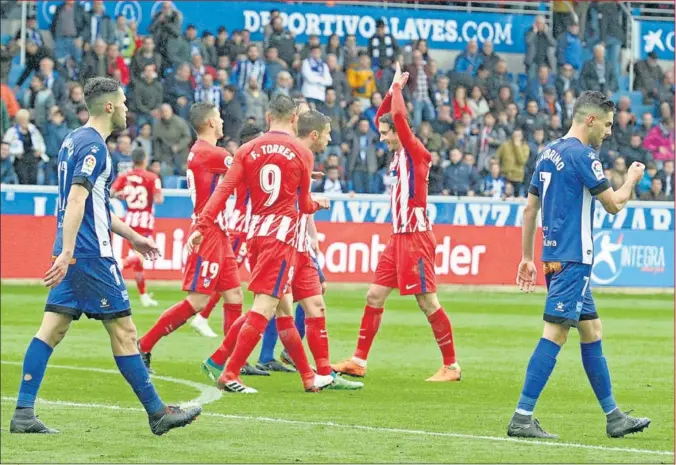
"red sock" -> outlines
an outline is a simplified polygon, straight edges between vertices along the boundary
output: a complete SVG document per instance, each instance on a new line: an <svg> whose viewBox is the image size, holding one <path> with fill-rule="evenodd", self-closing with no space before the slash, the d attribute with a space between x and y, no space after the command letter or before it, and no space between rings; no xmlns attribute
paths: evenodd
<svg viewBox="0 0 676 465"><path fill-rule="evenodd" d="M307 342L316 364L317 374L322 375L328 375L332 373L330 364L328 335L326 329L326 321L325 317L318 317L314 318L306 318L306 334Z"/></svg>
<svg viewBox="0 0 676 465"><path fill-rule="evenodd" d="M123 265L123 269L132 268L136 270L139 263L142 266L140 258L136 255L135 254L125 258L122 263Z"/></svg>
<svg viewBox="0 0 676 465"><path fill-rule="evenodd" d="M292 316L276 317L276 325L280 339L304 381L310 379L314 379L315 374L310 365L301 339Z"/></svg>
<svg viewBox="0 0 676 465"><path fill-rule="evenodd" d="M184 300L171 307L162 314L155 324L140 340L140 347L142 352L150 352L156 343L163 337L171 333L180 327L191 317L195 314L195 310L187 300Z"/></svg>
<svg viewBox="0 0 676 465"><path fill-rule="evenodd" d="M227 334L230 328L234 323L242 314L242 304L233 304L223 303L223 332L224 336Z"/></svg>
<svg viewBox="0 0 676 465"><path fill-rule="evenodd" d="M138 290L140 295L146 294L146 287L144 274L141 270L141 272L136 271L135 278Z"/></svg>
<svg viewBox="0 0 676 465"><path fill-rule="evenodd" d="M432 328L434 335L442 354L444 366L448 366L456 362L455 351L451 323L444 309L440 307L433 314L429 315L428 320Z"/></svg>
<svg viewBox="0 0 676 465"><path fill-rule="evenodd" d="M366 360L374 339L379 329L381 323L384 310L383 308L376 308L366 305L361 322L359 337L356 350L354 356L359 359Z"/></svg>
<svg viewBox="0 0 676 465"><path fill-rule="evenodd" d="M207 304L204 309L200 312L200 314L203 318L208 319L213 309L218 302L221 296L218 292L214 292L210 297L210 298Z"/></svg>
<svg viewBox="0 0 676 465"><path fill-rule="evenodd" d="M240 371L260 340L264 331L268 324L268 320L264 315L251 311L247 313L246 322L242 327L239 333L235 347L224 373L228 377L239 377Z"/></svg>
<svg viewBox="0 0 676 465"><path fill-rule="evenodd" d="M247 320L247 314L242 315L233 322L225 336L220 347L212 354L210 358L212 362L219 366L223 366L234 350L238 337L243 325Z"/></svg>

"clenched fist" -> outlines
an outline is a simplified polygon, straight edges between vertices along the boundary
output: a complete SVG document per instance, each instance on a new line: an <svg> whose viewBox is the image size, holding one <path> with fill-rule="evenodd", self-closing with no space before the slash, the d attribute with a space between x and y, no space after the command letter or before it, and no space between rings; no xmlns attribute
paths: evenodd
<svg viewBox="0 0 676 465"><path fill-rule="evenodd" d="M635 185L637 183L644 177L645 165L642 163L638 162L634 161L631 165L628 170L628 175Z"/></svg>

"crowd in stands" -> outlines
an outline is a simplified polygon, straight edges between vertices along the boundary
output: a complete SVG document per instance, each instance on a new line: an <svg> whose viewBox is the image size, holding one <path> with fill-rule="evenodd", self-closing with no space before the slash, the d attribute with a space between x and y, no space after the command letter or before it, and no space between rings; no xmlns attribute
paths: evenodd
<svg viewBox="0 0 676 465"><path fill-rule="evenodd" d="M151 169L161 176L184 176L188 152L195 135L186 120L191 103L207 101L219 106L224 122L223 146L233 152L237 149L239 127L246 121L253 121L265 129L265 110L269 99L280 92L306 102L332 118L331 142L325 153L316 154L316 167L327 174L314 188L322 192L386 193L392 181L388 168L391 156L379 139L375 114L392 81L395 61L400 61L411 75L404 93L416 133L433 155L428 191L432 195L484 196L497 199L524 196L538 154L548 142L562 136L570 125L575 97L583 90L599 90L612 96L619 92L627 70L620 67L620 49L627 42L617 1L594 4L581 17L554 1L551 29L544 16L533 16L533 27L526 35L525 75L509 72L507 61L494 52L492 43L469 41L450 69L441 69L425 39L402 45L389 33L381 19L367 47L357 47L356 36L331 36L324 45L316 35L301 43L285 27L279 11L273 11L262 42L252 43L248 30L201 30L187 23L172 2L165 2L153 18L147 36L139 35L136 24L122 17L111 17L100 1L94 1L89 12L77 2L68 0L57 7L47 41L34 16L28 17L25 67L18 66L20 33L2 45L1 183L57 184L57 153L67 133L85 123L89 115L83 100L83 81L93 76L111 76L121 80L128 97L128 129L108 139L116 173L131 166L131 151L140 146L151 156ZM614 188L622 184L632 160L646 163L646 178L636 187L636 199L671 200L674 194L674 74L661 68L654 53L634 64L634 90L642 92L641 111L635 110L629 95L620 97L612 136L600 149L601 160Z"/></svg>

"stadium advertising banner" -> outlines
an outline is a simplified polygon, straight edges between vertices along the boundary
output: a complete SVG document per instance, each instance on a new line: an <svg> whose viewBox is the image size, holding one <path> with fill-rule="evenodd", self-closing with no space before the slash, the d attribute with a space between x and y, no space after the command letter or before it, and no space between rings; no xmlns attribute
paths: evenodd
<svg viewBox="0 0 676 465"><path fill-rule="evenodd" d="M675 51L674 22L660 21L638 21L638 51L641 59L645 59L649 53L654 51L658 56L659 59L664 60L674 61Z"/></svg>
<svg viewBox="0 0 676 465"><path fill-rule="evenodd" d="M461 199L431 198L430 213L436 212L434 229L437 240L436 259L436 272L440 284L514 284L515 270L520 258L522 204ZM596 217L595 261L592 279L596 286L671 287L674 283L674 241L673 224L674 208L671 204L635 203L627 207L625 215L610 216L601 211ZM390 236L389 204L384 196L357 196L342 195L333 197L331 210L317 216L321 252L320 263L329 280L336 282L370 282L378 260ZM1 238L2 278L41 278L48 267L55 227L55 192L53 188L33 188L2 186L2 234ZM158 206L155 238L163 257L155 262L146 264L149 279L179 279L185 255L183 249L190 223L191 204L186 192L165 190L165 205ZM130 253L128 247L120 237L114 237L113 244L116 257L120 259ZM124 205L116 201L114 207L118 215L124 215ZM537 251L541 245L541 237L538 233ZM352 226L346 223L361 223ZM246 270L243 279L248 277Z"/></svg>
<svg viewBox="0 0 676 465"><path fill-rule="evenodd" d="M375 32L377 20L381 18L385 21L388 29L398 41L404 43L425 38L433 49L463 50L469 40L492 41L497 52L525 53L525 34L532 26L533 17L528 15L454 12L444 12L440 10L416 10L408 8L383 8L340 5L339 1L330 7L324 3L287 6L274 2L198 2L178 1L173 2L183 14L183 27L193 23L199 30L209 30L215 34L219 26L223 25L230 31L237 29L249 29L253 41L263 41L263 27L269 23L269 12L274 9L291 10L281 14L287 28L303 44L309 35L318 35L324 43L334 33L341 37L351 34L356 36L358 45L367 45L367 41ZM112 16L123 15L139 24L139 32L145 34L155 13L161 8L161 1L124 1L104 1L106 13ZM40 27L47 28L60 1L42 1L39 6ZM92 1L80 1L86 8L90 8Z"/></svg>

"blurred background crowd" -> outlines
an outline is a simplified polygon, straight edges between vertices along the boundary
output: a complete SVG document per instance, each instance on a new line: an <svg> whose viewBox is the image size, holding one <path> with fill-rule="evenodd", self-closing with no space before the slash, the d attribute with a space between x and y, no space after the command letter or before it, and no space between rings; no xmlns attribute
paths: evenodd
<svg viewBox="0 0 676 465"><path fill-rule="evenodd" d="M224 123L223 147L235 153L242 122L253 121L265 129L265 108L270 98L281 92L311 105L332 119L331 143L325 152L316 154L316 168L327 174L313 189L324 192L384 193L392 182L388 169L391 155L379 141L375 114L392 81L397 59L411 75L404 93L416 133L433 155L428 187L430 195L483 196L497 199L524 196L538 154L547 143L563 135L569 127L575 98L582 90L599 90L611 96L618 106L612 135L599 150L607 176L615 188L623 184L629 164L634 161L646 163L646 178L636 187L635 198L649 200L674 200L674 73L660 64L654 51L644 60L631 60L623 67L620 57L629 40L619 2L551 2L551 15L533 15L533 26L522 40L527 44L521 72L510 68L507 61L493 51L493 43L470 41L449 67L441 68L425 39L399 44L380 20L366 47L358 47L355 36L331 36L325 44L316 35L301 44L286 27L278 10L272 11L261 42L252 42L248 30L197 30L171 2L165 2L153 17L148 36L139 35L136 24L122 16L112 17L101 1L93 1L89 11L76 1L68 0L57 6L50 29L40 31L34 11L28 15L25 40L20 32L2 37L0 130L2 138L1 183L54 185L57 181L57 154L66 134L85 123L89 115L83 100L83 83L93 75L119 78L128 96L128 130L114 134L107 140L116 174L131 168L131 150L141 146L151 157L150 169L163 177L165 187L183 187L186 162L194 134L186 120L191 103L208 101L220 107ZM25 42L25 65L21 66L18 54ZM633 72L633 89L629 89L629 69Z"/></svg>

